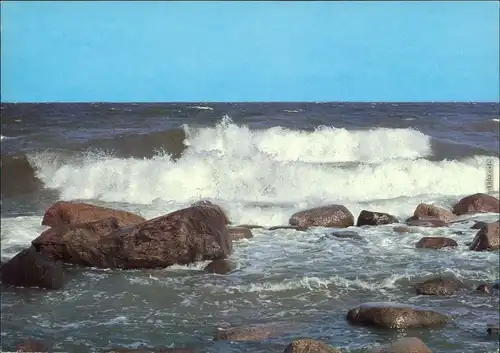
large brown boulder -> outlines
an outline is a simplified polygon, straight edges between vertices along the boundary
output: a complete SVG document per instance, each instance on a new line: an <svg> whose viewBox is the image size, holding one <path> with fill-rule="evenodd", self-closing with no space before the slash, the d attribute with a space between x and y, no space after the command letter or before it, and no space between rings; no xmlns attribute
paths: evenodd
<svg viewBox="0 0 500 353"><path fill-rule="evenodd" d="M284 353L340 353L340 350L335 349L332 347L322 342L310 339L299 339L292 342L285 348Z"/></svg>
<svg viewBox="0 0 500 353"><path fill-rule="evenodd" d="M444 296L451 295L457 292L459 285L456 281L451 280L447 279L438 278L419 283L416 286L416 295L431 295Z"/></svg>
<svg viewBox="0 0 500 353"><path fill-rule="evenodd" d="M345 228L354 225L354 218L351 212L343 205L330 205L328 206L318 207L298 212L292 215L289 221L289 225L305 228L316 226L323 227L328 227Z"/></svg>
<svg viewBox="0 0 500 353"><path fill-rule="evenodd" d="M427 218L436 219L447 223L455 219L456 217L452 212L443 208L437 207L438 206L422 203L416 207L413 216L408 220L429 219Z"/></svg>
<svg viewBox="0 0 500 353"><path fill-rule="evenodd" d="M391 344L379 347L372 352L374 353L433 353L419 338L411 337L406 337L396 341Z"/></svg>
<svg viewBox="0 0 500 353"><path fill-rule="evenodd" d="M63 287L65 278L65 273L61 263L55 262L46 255L37 251L33 246L20 252L7 262L0 268L0 273L3 284L7 285L25 287L37 287L51 289L58 289Z"/></svg>
<svg viewBox="0 0 500 353"><path fill-rule="evenodd" d="M374 212L365 210L362 210L358 217L356 226L361 226L368 225L372 226L388 224L394 223L398 223L398 220L393 216L387 213Z"/></svg>
<svg viewBox="0 0 500 353"><path fill-rule="evenodd" d="M480 229L474 238L472 243L470 246L470 250L479 251L492 250L496 250L500 248L500 222L494 222L492 223L488 223L484 228Z"/></svg>
<svg viewBox="0 0 500 353"><path fill-rule="evenodd" d="M58 201L46 210L42 221L42 225L53 227L64 225L93 222L98 220L112 217L117 219L119 226L125 226L139 224L146 220L142 217L126 211L112 209L93 205L85 203L76 202Z"/></svg>
<svg viewBox="0 0 500 353"><path fill-rule="evenodd" d="M97 242L103 237L119 229L117 218L108 218L87 223L66 225L61 225L47 229L31 242L38 251L45 253L55 260L60 260L66 263L81 265L91 265L85 261L78 255L82 252L87 252L98 256L102 255L100 251L97 247Z"/></svg>
<svg viewBox="0 0 500 353"><path fill-rule="evenodd" d="M107 234L92 232L80 232L64 240L64 246L72 263L101 268L121 268L125 269L142 268L162 268L177 264L184 265L198 261L213 260L227 257L232 251L232 241L228 234L226 226L227 218L219 208L199 206L182 209L137 225L119 228Z"/></svg>
<svg viewBox="0 0 500 353"><path fill-rule="evenodd" d="M453 213L457 215L469 214L478 213L500 213L500 200L492 196L482 193L478 193L462 198L453 208Z"/></svg>
<svg viewBox="0 0 500 353"><path fill-rule="evenodd" d="M422 237L416 244L416 248L423 248L440 249L446 247L454 247L458 246L457 242L454 240L450 238L442 237Z"/></svg>
<svg viewBox="0 0 500 353"><path fill-rule="evenodd" d="M374 302L372 303L365 303L355 308L348 311L346 318L351 324L393 329L429 327L443 324L448 321L446 316L433 310L407 305L395 303L384 303Z"/></svg>

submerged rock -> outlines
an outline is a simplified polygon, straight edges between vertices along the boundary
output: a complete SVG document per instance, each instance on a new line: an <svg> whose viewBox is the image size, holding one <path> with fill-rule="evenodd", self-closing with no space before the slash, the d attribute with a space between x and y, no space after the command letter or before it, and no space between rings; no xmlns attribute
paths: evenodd
<svg viewBox="0 0 500 353"><path fill-rule="evenodd" d="M394 223L398 223L398 220L393 216L387 213L374 212L366 210L362 210L358 218L356 226L361 226L368 225L372 226L389 224Z"/></svg>
<svg viewBox="0 0 500 353"><path fill-rule="evenodd" d="M285 348L284 353L340 353L340 350L335 349L332 347L322 342L311 339L299 339L292 342Z"/></svg>
<svg viewBox="0 0 500 353"><path fill-rule="evenodd" d="M352 324L392 329L429 327L434 326L441 325L447 322L448 318L444 315L430 309L396 303L372 302L362 304L355 308L348 311L346 319Z"/></svg>
<svg viewBox="0 0 500 353"><path fill-rule="evenodd" d="M459 285L456 281L451 280L447 279L438 278L432 279L416 285L416 295L433 295L444 296L451 295L457 292Z"/></svg>
<svg viewBox="0 0 500 353"><path fill-rule="evenodd" d="M253 234L249 228L243 227L237 226L239 227L229 227L228 229L228 233L232 240L235 241L243 239L248 239L253 238Z"/></svg>
<svg viewBox="0 0 500 353"><path fill-rule="evenodd" d="M32 338L29 338L22 343L21 343L16 346L16 352L49 352L49 349L47 345L40 341Z"/></svg>
<svg viewBox="0 0 500 353"><path fill-rule="evenodd" d="M283 335L289 333L290 330L296 329L299 325L297 324L273 323L269 323L265 324L261 324L239 327L223 329L217 329L214 340L241 341L260 341L272 337Z"/></svg>
<svg viewBox="0 0 500 353"><path fill-rule="evenodd" d="M414 337L407 337L398 340L390 344L385 346L379 347L375 349L373 353L433 353L425 344L425 343L418 338Z"/></svg>
<svg viewBox="0 0 500 353"><path fill-rule="evenodd" d="M42 225L46 225L51 227L55 227L61 225L66 225L92 222L108 218L116 218L119 226L135 225L144 222L144 218L135 214L125 211L112 209L93 205L85 203L76 202L58 201L46 210L42 221Z"/></svg>
<svg viewBox="0 0 500 353"><path fill-rule="evenodd" d="M354 225L354 218L351 212L343 205L331 205L327 206L319 207L298 212L292 215L288 223L293 226L298 226L303 228L314 227L328 227L345 228Z"/></svg>
<svg viewBox="0 0 500 353"><path fill-rule="evenodd" d="M500 223L496 222L492 223L489 223L478 232L474 238L469 248L471 250L477 251L496 250L500 249Z"/></svg>
<svg viewBox="0 0 500 353"><path fill-rule="evenodd" d="M448 223L443 221L436 218L425 218L415 219L409 218L411 219L406 220L406 224L410 226L425 227L447 227Z"/></svg>
<svg viewBox="0 0 500 353"><path fill-rule="evenodd" d="M423 237L415 244L416 248L423 248L440 249L446 247L454 247L458 246L457 242L454 240L450 238L442 237Z"/></svg>
<svg viewBox="0 0 500 353"><path fill-rule="evenodd" d="M492 196L482 193L478 193L462 198L453 208L453 213L457 215L469 214L480 213L500 213L500 200Z"/></svg>
<svg viewBox="0 0 500 353"><path fill-rule="evenodd" d="M283 229L289 229L299 231L306 231L309 229L305 227L295 226L274 226L267 229L270 231L271 231Z"/></svg>
<svg viewBox="0 0 500 353"><path fill-rule="evenodd" d="M36 287L50 289L59 289L63 287L65 278L65 272L60 262L53 261L50 257L45 254L36 251L35 247L31 247L22 251L15 256L1 267L0 272L2 283L6 285L22 287Z"/></svg>

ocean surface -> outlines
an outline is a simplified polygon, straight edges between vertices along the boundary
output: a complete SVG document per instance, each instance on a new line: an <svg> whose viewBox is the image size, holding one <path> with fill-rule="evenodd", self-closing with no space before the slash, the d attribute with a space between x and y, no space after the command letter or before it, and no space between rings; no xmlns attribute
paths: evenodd
<svg viewBox="0 0 500 353"><path fill-rule="evenodd" d="M40 224L45 209L57 200L78 200L133 211L149 219L187 206L204 198L223 206L234 224L285 225L295 211L336 202L347 206L356 218L362 209L392 213L403 222L421 201L449 208L461 197L481 191L499 197L499 104L343 104L339 103L247 104L193 104L1 104L1 261L5 261L24 248L46 228ZM54 291L2 287L1 308L1 348L7 352L30 335L54 345L56 351L97 352L116 347L162 346L191 348L196 352L281 352L294 337L318 338L351 353L405 336L419 336L435 353L473 353L498 352L498 337L486 337L487 324L498 325L499 296L474 293L477 284L499 279L499 254L494 252L470 252L466 245L478 231L470 229L475 220L497 221L498 213L464 216L464 221L445 228L416 228L414 233L397 234L391 225L364 228L350 227L361 239L342 239L331 236L333 229L316 228L306 231L253 229L255 238L235 243L232 258L238 265L237 271L225 276L202 274L205 263L154 270L119 271L71 268L65 289ZM455 319L441 328L391 331L351 326L344 319L348 310L365 301L392 301L429 307L450 315ZM276 322L300 324L300 329L260 342L228 342L211 340L217 328ZM448 297L415 296L414 283L437 276L459 279L464 285L458 294ZM450 250L415 249L415 243L423 236L442 235L456 239L460 247ZM487 187L488 162L494 172L493 189Z"/></svg>

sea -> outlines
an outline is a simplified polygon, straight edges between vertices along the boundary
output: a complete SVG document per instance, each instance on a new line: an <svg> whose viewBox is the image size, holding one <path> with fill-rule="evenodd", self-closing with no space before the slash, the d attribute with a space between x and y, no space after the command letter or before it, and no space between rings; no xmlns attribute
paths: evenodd
<svg viewBox="0 0 500 353"><path fill-rule="evenodd" d="M317 103L157 103L1 104L1 259L6 262L47 228L40 224L45 210L57 200L79 200L98 205L131 211L150 219L188 206L197 200L209 200L223 207L233 224L253 224L265 227L287 225L291 215L300 210L330 204L343 204L357 217L361 210L388 212L404 223L420 202L431 203L449 209L462 197L478 192L499 195L499 103ZM110 270L70 267L64 290L1 287L1 349L12 352L17 344L30 337L46 342L56 352L101 352L114 348L163 347L185 347L197 352L281 352L294 339L306 337L321 340L347 352L360 352L405 336L420 337L435 353L487 353L500 351L498 337L486 335L488 325L499 326L499 296L476 293L476 285L499 280L499 252L472 252L467 246L478 230L469 229L477 221L497 221L499 214L465 215L448 227L418 228L403 234L394 231L395 224L371 227L348 227L359 237L339 238L331 235L339 230L318 227L306 231L253 229L254 238L235 243L231 258L238 267L228 275L205 274L202 270L206 262L155 270ZM361 303L382 301L417 305L443 312L453 319L442 327L405 330L385 330L350 325L346 320L347 311ZM216 329L274 323L296 327L259 342L213 341ZM462 289L452 297L416 296L414 284L438 276L460 280ZM458 248L438 250L416 249L414 244L424 236L446 236L458 241Z"/></svg>

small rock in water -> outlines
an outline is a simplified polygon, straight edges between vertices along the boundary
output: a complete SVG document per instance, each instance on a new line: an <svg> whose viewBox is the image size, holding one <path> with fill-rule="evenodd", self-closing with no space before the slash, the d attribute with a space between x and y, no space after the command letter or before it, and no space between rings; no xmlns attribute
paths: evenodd
<svg viewBox="0 0 500 353"><path fill-rule="evenodd" d="M492 291L489 285L484 283L482 284L481 284L476 287L476 291L485 293L490 294L491 294Z"/></svg>
<svg viewBox="0 0 500 353"><path fill-rule="evenodd" d="M497 250L500 248L500 223L495 222L493 223L488 223L484 228L480 229L474 238L472 243L468 249L476 251Z"/></svg>
<svg viewBox="0 0 500 353"><path fill-rule="evenodd" d="M335 204L336 205L331 205L320 207L304 210L293 214L288 223L293 226L297 226L305 228L310 227L325 227L346 228L354 225L354 217L350 211L344 206Z"/></svg>
<svg viewBox="0 0 500 353"><path fill-rule="evenodd" d="M217 329L214 340L241 341L261 341L271 337L287 334L292 330L296 329L300 324L290 323L269 323L267 324L261 324L225 329Z"/></svg>
<svg viewBox="0 0 500 353"><path fill-rule="evenodd" d="M22 343L21 343L16 346L16 351L19 352L49 352L49 348L42 342L32 338L29 338Z"/></svg>
<svg viewBox="0 0 500 353"><path fill-rule="evenodd" d="M500 333L500 329L497 325L496 327L488 327L487 330L487 334L491 336L499 335Z"/></svg>
<svg viewBox="0 0 500 353"><path fill-rule="evenodd" d="M374 212L365 210L362 210L358 218L356 226L370 225L371 226L382 225L394 223L398 223L398 220L393 216L387 213Z"/></svg>
<svg viewBox="0 0 500 353"><path fill-rule="evenodd" d="M322 342L310 339L298 339L289 344L285 349L283 353L340 353L340 350L335 349L332 347Z"/></svg>
<svg viewBox="0 0 500 353"><path fill-rule="evenodd" d="M410 226L425 227L447 227L448 223L444 221L440 220L436 218L425 218L415 219L409 218L405 223Z"/></svg>
<svg viewBox="0 0 500 353"><path fill-rule="evenodd" d="M360 240L364 239L356 232L352 231L341 231L337 232L334 232L330 234L334 237L341 238L346 238L351 239Z"/></svg>
<svg viewBox="0 0 500 353"><path fill-rule="evenodd" d="M431 218L439 220L447 223L455 219L457 217L450 211L430 204L420 203L416 208L413 216L409 219L414 220Z"/></svg>
<svg viewBox="0 0 500 353"><path fill-rule="evenodd" d="M388 345L376 348L373 353L433 353L425 344L425 343L418 338L414 337L407 337L398 340Z"/></svg>
<svg viewBox="0 0 500 353"><path fill-rule="evenodd" d="M500 201L496 198L492 196L482 193L477 193L463 198L453 207L453 213L457 215L469 214L480 213L500 213Z"/></svg>
<svg viewBox="0 0 500 353"><path fill-rule="evenodd" d="M253 235L250 229L245 227L229 227L228 230L229 236L233 239L231 240L235 241L243 239L248 239L253 238Z"/></svg>
<svg viewBox="0 0 500 353"><path fill-rule="evenodd" d="M308 229L307 227L293 226L274 226L267 229L270 231L272 231L282 229L290 229L298 231L307 231Z"/></svg>
<svg viewBox="0 0 500 353"><path fill-rule="evenodd" d="M416 285L416 295L434 295L443 296L455 294L459 287L458 283L452 280L446 279L439 278L435 279L432 279Z"/></svg>
<svg viewBox="0 0 500 353"><path fill-rule="evenodd" d="M219 274L223 275L232 272L236 267L236 266L233 262L226 259L218 259L220 260L215 260L211 262L205 267L203 271L207 273Z"/></svg>
<svg viewBox="0 0 500 353"><path fill-rule="evenodd" d="M423 237L423 238L419 240L416 244L416 248L423 248L440 249L446 247L454 247L458 246L457 242L454 240L449 238L443 237Z"/></svg>
<svg viewBox="0 0 500 353"><path fill-rule="evenodd" d="M368 302L348 311L346 319L353 325L369 326L392 329L413 328L430 327L445 324L449 318L445 315L429 309L397 303Z"/></svg>
<svg viewBox="0 0 500 353"><path fill-rule="evenodd" d="M264 229L265 227L257 225L241 224L243 225L238 225L234 227L236 228L240 228L257 229Z"/></svg>

